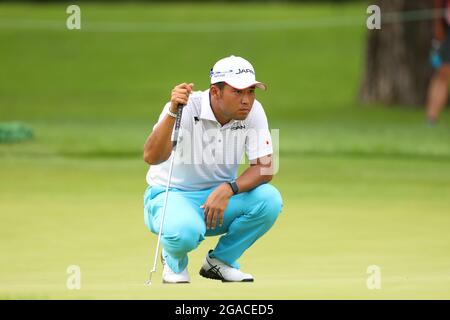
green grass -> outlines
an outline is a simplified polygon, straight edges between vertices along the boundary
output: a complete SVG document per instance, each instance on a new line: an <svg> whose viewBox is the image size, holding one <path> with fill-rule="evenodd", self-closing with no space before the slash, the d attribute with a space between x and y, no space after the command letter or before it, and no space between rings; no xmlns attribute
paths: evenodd
<svg viewBox="0 0 450 320"><path fill-rule="evenodd" d="M356 102L364 49L364 21L359 25L324 27L319 22L353 18L365 14L364 5L205 5L102 5L82 4L82 32L64 30L65 5L22 5L0 4L0 43L8 43L0 51L0 118L2 122L19 120L31 125L35 138L21 144L0 144L0 298L11 299L111 299L253 299L347 299L450 298L450 234L450 115L445 111L439 125L432 128L425 126L423 109L363 107ZM273 229L252 247L240 261L244 271L253 273L257 281L252 284L223 284L201 278L197 273L205 253L218 239L209 237L190 257L192 284L184 286L165 286L160 283L161 270L155 275L152 287L143 286L152 262L156 239L144 226L142 202L147 167L141 159L142 146L173 86L180 81L193 81L199 91L207 86L209 68L219 58L230 54L242 55L252 61L261 80L268 83L270 91L258 93L258 99L264 104L272 128L279 129L279 171L272 183L281 190L284 201L283 212ZM72 292L66 288L66 267L79 264L82 275L82 290ZM382 276L382 290L367 290L368 265L380 265ZM225 21L250 25L248 31L222 30ZM149 32L151 27L167 30L189 24L179 32ZM285 28L286 22L305 22L305 26ZM262 20L274 29L258 31ZM35 21L32 28L23 21L28 19Z"/></svg>
<svg viewBox="0 0 450 320"><path fill-rule="evenodd" d="M154 278L154 285L149 288L142 286L152 262L155 239L144 227L141 201L145 183L143 179L145 168L139 160L69 159L28 159L2 160L2 180L0 184L0 209L2 213L1 253L1 296L15 298L89 298L185 299L280 298L448 298L449 236L449 164L440 162L379 159L353 159L345 157L307 156L302 158L284 157L279 174L274 182L283 194L285 204L283 212L273 230L255 244L240 261L244 269L253 273L257 280L254 284L226 285L201 278L197 273L204 254L214 245L216 238L209 238L190 256L192 285L176 287L160 285L160 270ZM366 288L366 268L374 264L380 266L382 273L382 291L371 291ZM66 290L66 268L70 265L80 265L82 274L82 287L80 291Z"/></svg>

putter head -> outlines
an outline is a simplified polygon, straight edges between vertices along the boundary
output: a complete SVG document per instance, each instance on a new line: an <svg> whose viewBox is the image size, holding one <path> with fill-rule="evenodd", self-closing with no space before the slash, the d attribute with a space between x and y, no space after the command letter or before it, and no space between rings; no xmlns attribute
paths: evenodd
<svg viewBox="0 0 450 320"><path fill-rule="evenodd" d="M154 273L154 271L153 269L150 273L148 280L145 281L145 285L148 286L149 286L153 283L151 281L153 273Z"/></svg>

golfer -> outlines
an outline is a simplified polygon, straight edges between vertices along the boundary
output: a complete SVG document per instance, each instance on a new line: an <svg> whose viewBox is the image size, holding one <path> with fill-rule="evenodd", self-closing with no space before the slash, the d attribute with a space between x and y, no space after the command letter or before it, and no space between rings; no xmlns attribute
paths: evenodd
<svg viewBox="0 0 450 320"><path fill-rule="evenodd" d="M435 70L430 82L428 90L427 103L427 120L429 125L433 125L437 123L440 114L446 105L448 98L448 87L450 80L450 0L434 0L434 8L436 12L433 23L434 29L434 46L438 48L434 57L433 66ZM439 12L445 12L444 16Z"/></svg>
<svg viewBox="0 0 450 320"><path fill-rule="evenodd" d="M282 199L278 190L268 182L272 180L272 142L264 109L255 98L255 88L266 90L266 84L256 81L254 67L242 57L230 56L218 61L210 71L210 88L205 91L193 91L194 83L177 85L172 91L171 101L166 104L144 146L144 160L151 165L146 176L148 186L144 195L144 221L151 232L158 234L160 226L171 158L175 156L161 239L164 283L189 283L188 262L188 253L197 248L206 236L221 236L215 248L207 253L199 274L204 277L229 282L253 282L253 275L242 272L237 261L249 247L272 227L282 209ZM179 137L176 152L172 154L171 140L177 112L179 107L183 107ZM245 151L251 165L238 177L238 167L242 160Z"/></svg>

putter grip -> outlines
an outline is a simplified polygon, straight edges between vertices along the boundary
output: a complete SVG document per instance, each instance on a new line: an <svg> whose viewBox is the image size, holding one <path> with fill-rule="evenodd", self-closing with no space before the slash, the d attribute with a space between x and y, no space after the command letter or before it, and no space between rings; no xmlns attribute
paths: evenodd
<svg viewBox="0 0 450 320"><path fill-rule="evenodd" d="M184 106L180 104L178 106L176 121L175 126L173 139L172 144L173 149L175 149L177 144L180 126L181 126L181 121L183 109Z"/></svg>

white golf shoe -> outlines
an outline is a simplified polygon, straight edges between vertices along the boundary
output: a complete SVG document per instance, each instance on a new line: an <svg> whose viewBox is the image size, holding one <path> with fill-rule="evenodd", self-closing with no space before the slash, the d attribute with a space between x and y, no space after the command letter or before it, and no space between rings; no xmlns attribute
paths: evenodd
<svg viewBox="0 0 450 320"><path fill-rule="evenodd" d="M161 255L161 259L163 266L163 272L162 276L163 280L163 283L172 284L186 283L190 283L190 279L187 267L180 273L175 273L167 264L164 259L162 253Z"/></svg>
<svg viewBox="0 0 450 320"><path fill-rule="evenodd" d="M217 259L209 257L209 253L213 251L210 250L206 257L203 265L199 273L203 277L211 279L220 280L223 282L253 282L254 280L253 276L249 274L244 273L238 269L232 267L224 263Z"/></svg>

